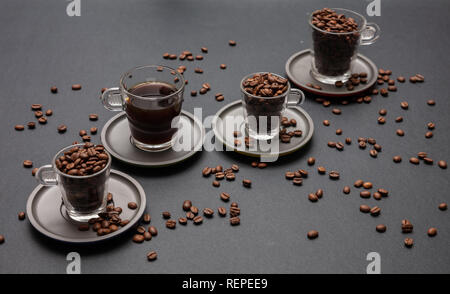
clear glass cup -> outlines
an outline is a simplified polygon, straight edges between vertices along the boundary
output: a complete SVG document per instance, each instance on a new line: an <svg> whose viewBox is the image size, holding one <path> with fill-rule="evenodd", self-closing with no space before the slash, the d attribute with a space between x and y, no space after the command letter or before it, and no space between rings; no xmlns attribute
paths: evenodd
<svg viewBox="0 0 450 294"><path fill-rule="evenodd" d="M311 70L311 75L318 81L327 84L334 84L338 81L347 82L351 76L354 63L358 50L358 45L369 45L374 43L380 36L380 28L374 23L368 23L364 16L350 10L339 8L332 8L338 15L342 14L349 18L353 18L358 25L358 30L353 32L330 32L320 29L312 23L313 18L312 13L309 20L309 24L312 30L313 47L312 51L313 55Z"/></svg>
<svg viewBox="0 0 450 294"><path fill-rule="evenodd" d="M131 133L131 143L136 147L145 151L162 151L171 148L176 139L176 135L178 130L179 116L182 108L183 97L185 82L182 74L175 70L169 67L157 65L148 65L134 68L123 74L119 83L119 87L109 88L103 92L101 99L105 108L111 111L125 111L128 121Z"/></svg>
<svg viewBox="0 0 450 294"><path fill-rule="evenodd" d="M256 74L267 74L270 72L261 72L257 73L253 73L246 76L242 79L240 85L244 115L245 130L250 137L257 140L270 140L279 135L281 123L280 125L281 118L287 107L294 107L302 104L305 99L305 96L301 90L292 88L291 87L289 82L287 82L288 88L282 95L270 97L264 97L256 96L245 91L243 84L245 80L252 77ZM285 79L285 78L277 74L271 73L273 75Z"/></svg>
<svg viewBox="0 0 450 294"><path fill-rule="evenodd" d="M105 152L108 156L108 161L105 167L101 170L94 174L85 176L77 176L65 174L56 167L56 160L66 152L75 147L81 147L85 144L75 144L67 147L59 151L53 158L51 164L40 167L36 173L35 177L39 183L45 186L57 186L61 192L63 203L69 217L76 222L87 222L89 219L97 217L99 213L104 211L107 203L106 199L108 191L108 182L110 174L111 156L105 149ZM59 199L55 199L57 202Z"/></svg>

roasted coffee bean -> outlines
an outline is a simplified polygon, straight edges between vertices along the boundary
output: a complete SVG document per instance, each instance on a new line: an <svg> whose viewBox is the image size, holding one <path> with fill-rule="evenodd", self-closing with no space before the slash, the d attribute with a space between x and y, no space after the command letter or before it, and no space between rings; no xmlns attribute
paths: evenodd
<svg viewBox="0 0 450 294"><path fill-rule="evenodd" d="M24 160L23 162L23 166L27 168L31 168L33 166L33 162L30 160Z"/></svg>
<svg viewBox="0 0 450 294"><path fill-rule="evenodd" d="M432 138L433 137L433 133L430 131L429 131L425 133L425 138Z"/></svg>
<svg viewBox="0 0 450 294"><path fill-rule="evenodd" d="M388 195L388 191L385 189L380 188L376 191L382 195L380 196L387 197Z"/></svg>
<svg viewBox="0 0 450 294"><path fill-rule="evenodd" d="M151 218L150 214L146 213L147 214L144 214L143 218L143 222L147 224L149 224L151 222Z"/></svg>
<svg viewBox="0 0 450 294"><path fill-rule="evenodd" d="M197 91L193 90L191 92L191 96L197 96Z"/></svg>
<svg viewBox="0 0 450 294"><path fill-rule="evenodd" d="M250 188L252 183L251 180L245 179L244 178L243 182L242 182L244 187Z"/></svg>
<svg viewBox="0 0 450 294"><path fill-rule="evenodd" d="M385 109L380 109L379 112L380 115L385 116L387 114L387 110Z"/></svg>
<svg viewBox="0 0 450 294"><path fill-rule="evenodd" d="M448 206L446 203L440 203L438 207L439 209L439 210L443 211L447 210Z"/></svg>
<svg viewBox="0 0 450 294"><path fill-rule="evenodd" d="M187 223L187 218L183 217L179 217L181 218L178 218L178 222L182 225L186 225Z"/></svg>
<svg viewBox="0 0 450 294"><path fill-rule="evenodd" d="M427 125L428 129L433 130L435 128L435 124L431 122L430 121Z"/></svg>
<svg viewBox="0 0 450 294"><path fill-rule="evenodd" d="M230 220L230 225L235 226L236 226L240 224L240 218L236 216L235 217L231 217Z"/></svg>
<svg viewBox="0 0 450 294"><path fill-rule="evenodd" d="M230 216L234 217L235 216L239 216L240 214L240 209L237 205L237 203L233 202L230 206ZM234 204L236 205L233 205Z"/></svg>
<svg viewBox="0 0 450 294"><path fill-rule="evenodd" d="M379 124L385 124L386 120L384 117L380 116L377 120Z"/></svg>
<svg viewBox="0 0 450 294"><path fill-rule="evenodd" d="M152 251L148 253L147 256L148 261L153 261L157 259L157 253L154 251Z"/></svg>
<svg viewBox="0 0 450 294"><path fill-rule="evenodd" d="M201 216L195 216L193 220L194 224L198 225L202 223L203 221L203 217Z"/></svg>
<svg viewBox="0 0 450 294"><path fill-rule="evenodd" d="M371 192L366 190L365 191L361 191L360 193L360 197L363 198L370 198L371 194Z"/></svg>
<svg viewBox="0 0 450 294"><path fill-rule="evenodd" d="M295 173L293 172L286 172L285 174L285 178L291 180L295 177Z"/></svg>
<svg viewBox="0 0 450 294"><path fill-rule="evenodd" d="M79 132L79 136L81 136L82 137L87 135L87 131L85 130L80 130Z"/></svg>
<svg viewBox="0 0 450 294"><path fill-rule="evenodd" d="M310 239L315 239L319 236L319 232L315 230L312 230L307 233L307 238Z"/></svg>
<svg viewBox="0 0 450 294"><path fill-rule="evenodd" d="M135 234L133 237L133 242L137 243L141 243L144 242L145 238L143 235L139 234Z"/></svg>
<svg viewBox="0 0 450 294"><path fill-rule="evenodd" d="M216 172L215 176L216 180L221 180L225 178L225 174L222 172Z"/></svg>
<svg viewBox="0 0 450 294"><path fill-rule="evenodd" d="M148 228L148 232L153 236L156 236L158 233L157 229L155 228L157 227L151 226Z"/></svg>
<svg viewBox="0 0 450 294"><path fill-rule="evenodd" d="M221 216L226 216L226 208L224 207L219 207L218 210L218 214Z"/></svg>
<svg viewBox="0 0 450 294"><path fill-rule="evenodd" d="M369 151L371 157L375 157L373 158L377 157L378 153L375 149L373 149Z"/></svg>
<svg viewBox="0 0 450 294"><path fill-rule="evenodd" d="M221 200L225 201L229 201L230 197L230 194L226 193L227 192L222 192L220 195Z"/></svg>
<svg viewBox="0 0 450 294"><path fill-rule="evenodd" d="M336 143L332 141L330 141L327 143L328 147L334 148L335 146L336 148Z"/></svg>
<svg viewBox="0 0 450 294"><path fill-rule="evenodd" d="M5 241L5 237L4 236L0 234L0 244L3 244Z"/></svg>
<svg viewBox="0 0 450 294"><path fill-rule="evenodd" d="M312 193L308 194L308 199L312 202L317 202L319 198L316 194Z"/></svg>
<svg viewBox="0 0 450 294"><path fill-rule="evenodd" d="M367 189L371 189L373 186L374 185L370 182L364 182L362 186L363 186L363 188Z"/></svg>
<svg viewBox="0 0 450 294"><path fill-rule="evenodd" d="M382 233L386 232L387 227L385 225L381 224L380 224L376 226L376 231L380 233Z"/></svg>
<svg viewBox="0 0 450 294"><path fill-rule="evenodd" d="M397 81L398 81L402 83L404 83L406 79L404 78L406 77L400 76L398 78L397 76Z"/></svg>
<svg viewBox="0 0 450 294"><path fill-rule="evenodd" d="M101 229L101 224L97 222L98 223L94 223L93 226L93 231L97 231L96 232L100 229Z"/></svg>
<svg viewBox="0 0 450 294"><path fill-rule="evenodd" d="M326 171L325 167L321 166L319 166L318 169L317 168L319 174L325 174L326 172Z"/></svg>
<svg viewBox="0 0 450 294"><path fill-rule="evenodd" d="M310 166L315 164L315 158L313 157L309 157L307 161L308 165L310 165Z"/></svg>
<svg viewBox="0 0 450 294"><path fill-rule="evenodd" d="M382 148L381 145L377 144L374 144L373 148L374 146L374 148L377 152L381 152Z"/></svg>
<svg viewBox="0 0 450 294"><path fill-rule="evenodd" d="M32 171L32 176L35 176L38 170L38 168L34 168Z"/></svg>
<svg viewBox="0 0 450 294"><path fill-rule="evenodd" d="M335 171L330 171L329 174L329 178L333 180L338 180L340 176L339 172Z"/></svg>
<svg viewBox="0 0 450 294"><path fill-rule="evenodd" d="M129 224L130 221L127 219L125 220L121 220L119 224L120 224L121 227L123 227Z"/></svg>
<svg viewBox="0 0 450 294"><path fill-rule="evenodd" d="M439 160L438 162L438 166L443 169L446 169L447 168L447 164L446 161L442 160Z"/></svg>
<svg viewBox="0 0 450 294"><path fill-rule="evenodd" d="M343 193L345 194L349 194L351 192L351 188L349 186L345 186L343 189Z"/></svg>
<svg viewBox="0 0 450 294"><path fill-rule="evenodd" d="M370 211L370 207L367 205L361 205L360 207L360 211L364 213L369 213Z"/></svg>
<svg viewBox="0 0 450 294"><path fill-rule="evenodd" d="M427 101L427 104L431 106L433 106L437 103L432 99L431 99Z"/></svg>
<svg viewBox="0 0 450 294"><path fill-rule="evenodd" d="M20 220L24 220L25 218L25 212L19 212L18 215L18 219Z"/></svg>
<svg viewBox="0 0 450 294"><path fill-rule="evenodd" d="M139 226L136 228L136 232L139 234L143 234L147 231L146 230L143 226ZM102 227L108 227L109 225L108 223L108 226L103 226L102 224Z"/></svg>
<svg viewBox="0 0 450 294"><path fill-rule="evenodd" d="M39 123L42 124L46 124L47 123L47 119L44 117L40 117L38 120Z"/></svg>
<svg viewBox="0 0 450 294"><path fill-rule="evenodd" d="M165 211L163 212L162 213L162 217L165 219L169 219L171 216L170 212Z"/></svg>
<svg viewBox="0 0 450 294"><path fill-rule="evenodd" d="M394 155L393 160L395 163L400 163L402 159L400 156L395 156Z"/></svg>
<svg viewBox="0 0 450 294"><path fill-rule="evenodd" d="M36 125L36 123L34 122L28 122L27 125L28 129L35 129Z"/></svg>
<svg viewBox="0 0 450 294"><path fill-rule="evenodd" d="M36 118L39 118L43 116L43 112L41 111L35 111L34 114Z"/></svg>
<svg viewBox="0 0 450 294"><path fill-rule="evenodd" d="M67 126L65 125L59 125L57 129L57 130L59 133L63 133L67 131Z"/></svg>
<svg viewBox="0 0 450 294"><path fill-rule="evenodd" d="M231 167L231 168L234 172L238 172L239 170L239 166L237 164L233 164Z"/></svg>
<svg viewBox="0 0 450 294"><path fill-rule="evenodd" d="M166 227L170 229L175 229L176 225L176 221L171 219L170 219L166 221Z"/></svg>
<svg viewBox="0 0 450 294"><path fill-rule="evenodd" d="M404 243L406 247L411 248L413 246L414 242L412 238L405 238Z"/></svg>
<svg viewBox="0 0 450 294"><path fill-rule="evenodd" d="M192 202L190 200L186 200L183 202L182 209L185 211L189 211L192 206Z"/></svg>
<svg viewBox="0 0 450 294"><path fill-rule="evenodd" d="M409 161L410 161L410 163L417 165L420 163L419 159L415 157L411 157Z"/></svg>
<svg viewBox="0 0 450 294"><path fill-rule="evenodd" d="M52 116L53 112L51 109L47 109L49 110L46 110L45 115L48 116Z"/></svg>
<svg viewBox="0 0 450 294"><path fill-rule="evenodd" d="M299 169L298 171L300 174L302 178L304 178L308 177L308 173L307 171L303 169Z"/></svg>
<svg viewBox="0 0 450 294"><path fill-rule="evenodd" d="M190 208L190 211L195 215L197 215L199 211L197 207L192 205Z"/></svg>
<svg viewBox="0 0 450 294"><path fill-rule="evenodd" d="M189 210L186 214L187 219L191 220L194 219L195 215L196 214L194 214L190 211Z"/></svg>
<svg viewBox="0 0 450 294"><path fill-rule="evenodd" d="M73 84L72 86L72 90L75 90L76 91L81 89L82 88L81 84Z"/></svg>
<svg viewBox="0 0 450 294"><path fill-rule="evenodd" d="M31 108L33 111L37 111L42 109L42 104L33 104L32 103Z"/></svg>
<svg viewBox="0 0 450 294"><path fill-rule="evenodd" d="M328 120L324 120L323 123L324 126L330 126L330 121Z"/></svg>
<svg viewBox="0 0 450 294"><path fill-rule="evenodd" d="M89 116L89 120L94 121L98 120L98 115L96 114L90 114Z"/></svg>
<svg viewBox="0 0 450 294"><path fill-rule="evenodd" d="M408 110L409 106L408 102L404 101L400 103L401 108L406 110L407 108Z"/></svg>
<svg viewBox="0 0 450 294"><path fill-rule="evenodd" d="M228 172L225 176L228 181L232 181L235 180L235 174L231 172L229 174Z"/></svg>
<svg viewBox="0 0 450 294"><path fill-rule="evenodd" d="M194 69L194 72L197 73L202 74L203 73L203 69L202 69L198 67Z"/></svg>
<svg viewBox="0 0 450 294"><path fill-rule="evenodd" d="M209 176L212 172L212 169L209 167L205 167L202 171L202 175L205 177Z"/></svg>
<svg viewBox="0 0 450 294"><path fill-rule="evenodd" d="M136 203L134 202L129 202L128 204L128 208L134 210L138 207Z"/></svg>
<svg viewBox="0 0 450 294"><path fill-rule="evenodd" d="M370 214L373 216L378 216L380 214L381 210L378 206L375 206L370 209Z"/></svg>
<svg viewBox="0 0 450 294"><path fill-rule="evenodd" d="M433 160L430 158L426 157L424 158L423 159L425 164L432 165L433 164Z"/></svg>
<svg viewBox="0 0 450 294"><path fill-rule="evenodd" d="M213 216L214 212L215 211L210 208L206 208L202 210L204 211L203 212L204 216L209 218Z"/></svg>
<svg viewBox="0 0 450 294"><path fill-rule="evenodd" d="M146 241L150 241L152 239L152 235L148 232L146 230L143 234L144 240Z"/></svg>
<svg viewBox="0 0 450 294"><path fill-rule="evenodd" d="M98 130L96 127L91 127L90 130L91 135L92 134L96 134Z"/></svg>
<svg viewBox="0 0 450 294"><path fill-rule="evenodd" d="M300 184L301 186L303 182L302 178L294 178L292 182L294 183L292 184L299 186Z"/></svg>
<svg viewBox="0 0 450 294"><path fill-rule="evenodd" d="M403 130L399 129L397 129L396 132L397 135L400 136L404 136L404 134L405 134Z"/></svg>
<svg viewBox="0 0 450 294"><path fill-rule="evenodd" d="M427 232L428 236L433 237L437 235L437 229L432 227L430 228L429 228Z"/></svg>
<svg viewBox="0 0 450 294"><path fill-rule="evenodd" d="M366 142L365 141L361 141L358 143L359 147L359 148L364 149L366 148Z"/></svg>
<svg viewBox="0 0 450 294"><path fill-rule="evenodd" d="M403 234L404 233L411 233L413 230L413 226L411 222L409 220L405 219L401 221L401 226Z"/></svg>
<svg viewBox="0 0 450 294"><path fill-rule="evenodd" d="M261 169L266 168L267 167L267 163L263 162L258 163L258 166L257 167Z"/></svg>
<svg viewBox="0 0 450 294"><path fill-rule="evenodd" d="M333 114L339 115L343 112L341 110L337 108L333 108L332 111Z"/></svg>
<svg viewBox="0 0 450 294"><path fill-rule="evenodd" d="M324 193L322 189L318 189L315 194L318 198L322 198Z"/></svg>
<svg viewBox="0 0 450 294"><path fill-rule="evenodd" d="M212 182L212 185L215 187L220 187L220 182L219 182L215 180Z"/></svg>
<svg viewBox="0 0 450 294"><path fill-rule="evenodd" d="M344 147L343 143L339 142L337 142L335 147L336 147L337 150L341 151L345 148Z"/></svg>

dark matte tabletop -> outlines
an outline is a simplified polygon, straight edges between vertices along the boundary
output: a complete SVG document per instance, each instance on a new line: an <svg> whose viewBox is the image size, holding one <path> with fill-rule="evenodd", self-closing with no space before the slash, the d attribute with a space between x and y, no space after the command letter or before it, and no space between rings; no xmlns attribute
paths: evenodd
<svg viewBox="0 0 450 294"><path fill-rule="evenodd" d="M202 61L184 62L189 67L185 75L189 81L183 107L192 112L195 107L203 108L203 118L213 114L227 103L240 99L239 84L241 78L251 72L266 71L284 74L286 60L293 54L311 46L311 37L307 21L311 11L321 8L339 6L366 14L367 1L280 1L258 0L223 1L137 1L81 1L81 16L69 17L66 12L67 1L48 0L44 1L4 0L0 3L1 66L0 175L0 233L7 239L0 247L0 273L66 273L68 252L78 252L81 256L81 273L366 273L369 252L380 253L382 273L450 273L450 225L448 211L439 211L438 204L449 201L449 170L439 169L437 160L450 160L448 131L450 124L448 48L450 48L448 12L450 1L381 1L381 16L366 17L381 26L381 37L375 44L361 48L360 52L375 62L378 67L393 70L393 76L423 74L426 82L419 84L398 84L399 91L386 98L374 95L371 103L340 105L342 113L339 117L309 97L302 107L312 116L316 128L312 140L307 147L262 169L252 169L250 159L228 152L201 152L181 165L160 169L138 168L114 161L112 167L130 175L141 183L147 195L147 210L152 216L152 222L159 230L159 235L149 242L137 245L131 241L132 231L122 238L92 246L73 246L53 241L36 232L28 220L18 221L17 212L25 210L27 198L37 184L29 169L22 167L23 160L32 160L35 168L50 163L51 157L60 149L79 139L78 131L95 125L100 129L114 114L104 109L99 100L100 88L116 86L123 71L138 65L161 64L176 67L182 62L162 59L163 52L179 53L185 49L200 53L200 47L205 46L210 50ZM216 209L224 203L218 198L221 191L229 192L242 210L240 226L231 227L227 219L216 216L200 225L177 226L173 231L165 228L160 212L169 210L176 218L183 214L181 207L183 200L190 199L200 208L210 207ZM224 182L219 189L212 187L211 180L201 177L202 167L219 165L227 167L234 163L241 167L234 183ZM45 126L38 125L35 130L14 131L14 126L35 119L30 109L31 103L39 103L55 111ZM358 190L351 185L358 179L371 181L375 188L389 189L389 197L379 200L360 198ZM383 149L376 159L369 156L368 150L360 150L355 142L358 137L374 137ZM284 172L304 168L311 174L300 188L284 179ZM407 159L424 150L436 162L432 165L411 165ZM334 182L316 172L318 164L340 172L341 178ZM341 152L327 147L327 141L343 141L349 135L354 143ZM382 211L379 217L362 214L359 209L360 204L378 205ZM188 92L200 89L202 82L209 82L213 90L207 94L191 97ZM411 220L415 231L408 236L401 233L401 219ZM317 203L308 202L307 195L319 188L324 190L324 197ZM424 139L428 121L436 124L433 139ZM377 124L378 111L387 108L386 125ZM149 250L157 250L158 260L149 263L145 256ZM319 231L319 238L309 241L305 235L312 229ZM402 242L406 236L414 239L414 247L408 250ZM427 236L428 227L436 227L439 233L433 239ZM253 180L252 189L245 189L240 182L245 178ZM376 224L386 224L387 232L382 234L375 232ZM59 124L67 124L68 132L59 135L56 129ZM310 155L316 157L316 165L310 168L305 162ZM216 92L224 93L226 101L218 102L213 98ZM204 68L203 76L193 73L194 64ZM89 113L99 113L98 122L88 121ZM352 187L352 193L346 196L341 191L346 184ZM82 84L82 91L71 91L71 84ZM400 101L409 101L409 110L400 109ZM392 162L393 155L403 156L400 165ZM60 91L51 95L49 88L55 84ZM395 135L397 127L405 131L405 137ZM435 107L427 106L427 99L436 99ZM394 117L404 116L402 124L394 123ZM237 47L228 46L229 39L237 40ZM323 119L331 120L331 127L322 126ZM337 127L344 130L339 138L335 133ZM93 136L93 143L101 142L98 134ZM220 63L228 64L226 70L219 70Z"/></svg>

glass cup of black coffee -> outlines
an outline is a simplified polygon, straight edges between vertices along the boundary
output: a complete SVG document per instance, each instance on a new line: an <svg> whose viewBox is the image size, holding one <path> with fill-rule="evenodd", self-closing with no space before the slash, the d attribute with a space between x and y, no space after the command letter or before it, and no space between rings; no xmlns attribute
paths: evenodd
<svg viewBox="0 0 450 294"><path fill-rule="evenodd" d="M169 67L157 65L151 65L133 68L121 76L119 87L105 89L101 99L106 109L113 111L125 111L128 121L131 133L131 143L136 147L145 151L162 151L171 148L176 139L176 135L178 130L179 117L182 107L184 88L185 82L182 74L175 70Z"/></svg>
<svg viewBox="0 0 450 294"><path fill-rule="evenodd" d="M35 176L39 183L45 186L57 186L61 193L63 205L69 218L77 222L87 222L89 219L98 217L98 213L104 212L107 203L106 199L108 191L108 183L110 174L111 156L101 145L89 144L78 144L69 146L61 150L53 157L52 164L42 166L38 170ZM55 199L55 201L60 201L60 199Z"/></svg>
<svg viewBox="0 0 450 294"><path fill-rule="evenodd" d="M277 74L266 72L260 72L247 75L242 80L240 84L244 117L245 130L249 137L258 140L271 140L279 134L281 126L280 122L286 108L298 106L303 103L305 97L302 91L298 89L291 88L289 81L285 78Z"/></svg>
<svg viewBox="0 0 450 294"><path fill-rule="evenodd" d="M311 75L318 81L327 84L334 84L339 81L344 83L351 77L359 45L369 45L375 42L379 38L380 32L380 28L374 23L367 23L367 21L362 15L350 10L338 8L326 8L312 12L309 22L312 31L313 47L312 51L313 55L311 69Z"/></svg>

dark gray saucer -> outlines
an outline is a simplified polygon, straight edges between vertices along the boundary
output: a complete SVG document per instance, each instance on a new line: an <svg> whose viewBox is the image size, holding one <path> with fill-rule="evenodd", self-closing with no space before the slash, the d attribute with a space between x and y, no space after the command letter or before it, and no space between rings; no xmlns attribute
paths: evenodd
<svg viewBox="0 0 450 294"><path fill-rule="evenodd" d="M333 97L340 97L351 96L363 93L372 87L377 81L378 70L375 64L368 58L360 54L357 54L353 71L356 73L366 72L368 75L366 84L360 84L354 87L354 89L350 91L343 87L339 88L333 85L325 84L319 82L310 75L312 54L311 51L308 49L296 53L290 57L286 63L285 68L286 73L290 81L297 87L307 92L322 96ZM318 85L323 89L319 90L307 86L308 83Z"/></svg>
<svg viewBox="0 0 450 294"><path fill-rule="evenodd" d="M254 157L275 157L287 155L298 150L307 144L312 137L314 130L314 125L312 120L308 113L304 109L297 107L287 108L283 115L291 119L295 119L297 123L296 127L290 127L289 130L300 129L303 133L301 137L292 137L290 143L279 143L279 148L278 152L272 153L257 148L256 150L251 150L245 146L243 138L239 138L242 142L242 146L238 147L234 146L233 125L227 123L226 117L234 117L240 127L240 131L245 135L244 126L244 121L242 103L240 100L231 103L225 106L217 112L212 123L212 125L216 139L223 143L228 150L232 150L241 154ZM254 145L258 147L260 145Z"/></svg>
<svg viewBox="0 0 450 294"><path fill-rule="evenodd" d="M120 227L118 231L103 236L99 236L91 229L88 231L82 231L78 230L78 225L65 219L61 212L61 192L57 186L48 186L38 185L30 195L27 202L27 216L33 227L41 233L50 238L60 241L72 243L88 243L97 242L112 238L123 233L138 223L144 212L146 207L146 195L141 185L131 177L121 172L112 169L108 185L108 191L113 194L114 202L115 206L122 207L123 211L120 215L121 219L127 219L130 221L125 227ZM128 202L136 202L138 205L138 209L132 210L127 207Z"/></svg>
<svg viewBox="0 0 450 294"><path fill-rule="evenodd" d="M205 130L201 122L190 113L183 110L180 116L180 122L185 126L178 131L184 136L191 135L191 140L189 150L176 151L173 149L179 146L178 141L173 148L159 152L148 152L140 150L131 144L130 139L130 131L125 112L121 112L110 119L103 128L101 135L101 141L109 153L116 158L129 164L147 167L159 167L172 165L185 160L193 155L202 148L203 142L205 135Z"/></svg>

